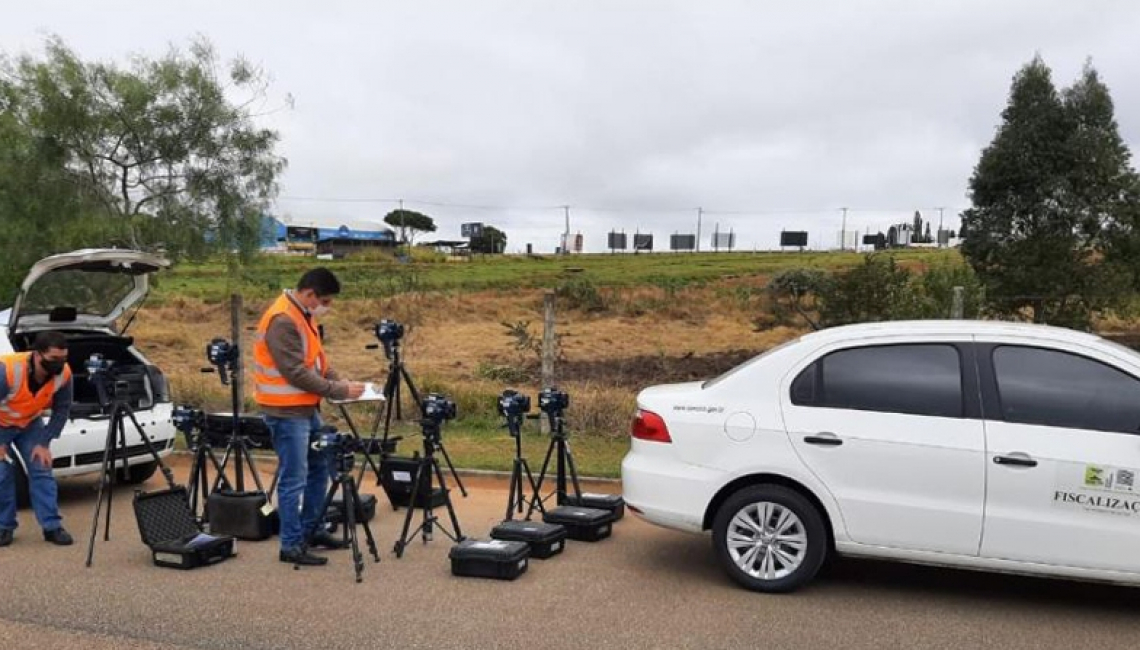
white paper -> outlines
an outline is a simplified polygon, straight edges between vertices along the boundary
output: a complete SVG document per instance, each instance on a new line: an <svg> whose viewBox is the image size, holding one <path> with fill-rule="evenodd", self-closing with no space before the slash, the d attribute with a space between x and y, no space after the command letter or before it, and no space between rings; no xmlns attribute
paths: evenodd
<svg viewBox="0 0 1140 650"><path fill-rule="evenodd" d="M373 382L366 382L363 394L359 397L353 399L335 400L328 400L332 403L339 404L368 401L387 401L382 392L382 387L379 391Z"/></svg>

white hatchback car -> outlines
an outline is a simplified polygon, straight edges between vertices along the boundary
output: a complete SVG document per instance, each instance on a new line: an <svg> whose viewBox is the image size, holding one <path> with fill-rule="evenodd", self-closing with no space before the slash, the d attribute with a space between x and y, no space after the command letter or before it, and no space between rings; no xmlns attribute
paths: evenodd
<svg viewBox="0 0 1140 650"><path fill-rule="evenodd" d="M691 532L711 530L715 551L730 577L750 589L771 592L791 591L810 581L830 553L988 570L1140 585L1140 354L1093 335L1046 326L976 321L921 321L855 325L818 331L777 347L711 381L652 387L640 392L631 449L622 464L623 492L630 509L652 523Z"/></svg>
<svg viewBox="0 0 1140 650"><path fill-rule="evenodd" d="M142 302L149 290L149 275L170 265L167 260L143 252L113 249L89 249L47 257L33 266L23 282L11 308L0 312L0 355L27 350L38 331L55 330L65 333L69 343L69 364L73 373L74 398L68 423L52 447L54 473L58 478L100 471L103 460L109 417L88 377L85 362L94 353L113 363L108 373L116 386L116 397L125 400L137 416L139 423L162 458L173 450L175 436L168 385L163 373L143 356L126 333L129 322L118 332L114 323ZM158 468L132 424L126 423L127 472L120 472L122 481L142 483ZM16 451L18 503L28 504L28 488L22 460Z"/></svg>

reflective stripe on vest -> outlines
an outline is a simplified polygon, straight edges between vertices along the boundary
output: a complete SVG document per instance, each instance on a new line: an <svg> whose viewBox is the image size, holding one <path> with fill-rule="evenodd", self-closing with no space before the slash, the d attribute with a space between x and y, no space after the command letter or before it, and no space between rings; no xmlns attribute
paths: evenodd
<svg viewBox="0 0 1140 650"><path fill-rule="evenodd" d="M0 362L4 363L7 373L8 392L0 401L0 425L12 427L25 427L50 407L55 395L71 378L71 369L65 366L64 370L35 394L31 393L29 386L25 383L30 363L31 353L0 356Z"/></svg>

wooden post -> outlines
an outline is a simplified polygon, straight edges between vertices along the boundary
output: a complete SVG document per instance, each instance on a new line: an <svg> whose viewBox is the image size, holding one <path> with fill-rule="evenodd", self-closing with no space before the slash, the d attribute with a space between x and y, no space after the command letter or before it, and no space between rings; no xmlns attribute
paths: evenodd
<svg viewBox="0 0 1140 650"><path fill-rule="evenodd" d="M242 329L241 325L243 309L243 300L241 294L231 294L231 341L233 345L237 346L238 354L232 379L237 388L237 407L244 408L244 365L243 361L244 347L242 343Z"/></svg>
<svg viewBox="0 0 1140 650"><path fill-rule="evenodd" d="M542 356L541 379L542 384L540 390L555 385L555 368L556 350L555 327L555 291L547 290L544 294L544 322ZM549 422L545 419L540 419L543 433L549 433Z"/></svg>
<svg viewBox="0 0 1140 650"><path fill-rule="evenodd" d="M964 319L964 288L961 286L955 286L953 289L953 301L950 315L952 319Z"/></svg>

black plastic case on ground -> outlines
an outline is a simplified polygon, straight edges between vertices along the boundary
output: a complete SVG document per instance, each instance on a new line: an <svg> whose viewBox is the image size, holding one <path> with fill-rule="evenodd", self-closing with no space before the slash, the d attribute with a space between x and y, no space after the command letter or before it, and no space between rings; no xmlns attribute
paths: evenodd
<svg viewBox="0 0 1140 650"><path fill-rule="evenodd" d="M207 502L207 512L211 534L228 535L244 540L259 541L271 537L278 525L276 521L278 514L275 509L267 516L262 508L269 502L265 492L255 491L240 492L220 489L209 495Z"/></svg>
<svg viewBox="0 0 1140 650"><path fill-rule="evenodd" d="M592 542L604 539L611 535L614 516L611 512L604 510L574 506L561 506L545 512L543 522L562 525L566 528L568 538L575 540Z"/></svg>
<svg viewBox="0 0 1140 650"><path fill-rule="evenodd" d="M530 558L545 559L561 553L564 549L567 536L567 530L563 525L532 521L505 521L494 527L491 532L492 539L507 541L519 541L527 543L530 548Z"/></svg>
<svg viewBox="0 0 1140 650"><path fill-rule="evenodd" d="M421 459L389 456L383 459L380 466L381 484L393 508L407 507L410 503L415 477L418 476ZM436 485L431 493L431 507L435 508L444 506L444 490ZM423 508L427 499L426 480L421 479L416 507Z"/></svg>
<svg viewBox="0 0 1140 650"><path fill-rule="evenodd" d="M142 542L151 549L153 563L158 566L182 569L190 569L220 562L234 555L234 538L227 536L204 535L198 527L189 508L187 490L180 487L175 489L149 493L138 491L134 495L133 505Z"/></svg>
<svg viewBox="0 0 1140 650"><path fill-rule="evenodd" d="M356 517L356 522L358 523L371 521L375 515L377 507L377 499L375 495L369 494L359 494L360 501L357 508ZM339 497L333 499L328 509L326 517L329 523L341 523L344 519L344 515L345 509L343 497Z"/></svg>
<svg viewBox="0 0 1140 650"><path fill-rule="evenodd" d="M625 511L625 503L623 497L619 495L591 493L582 492L580 498L573 494L567 494L564 500L564 505L606 510L613 513L615 522L623 518Z"/></svg>
<svg viewBox="0 0 1140 650"><path fill-rule="evenodd" d="M524 542L496 540L485 541L475 540L465 540L453 546L449 553L453 575L459 576L491 578L506 580L514 580L526 571L529 565L529 545Z"/></svg>

